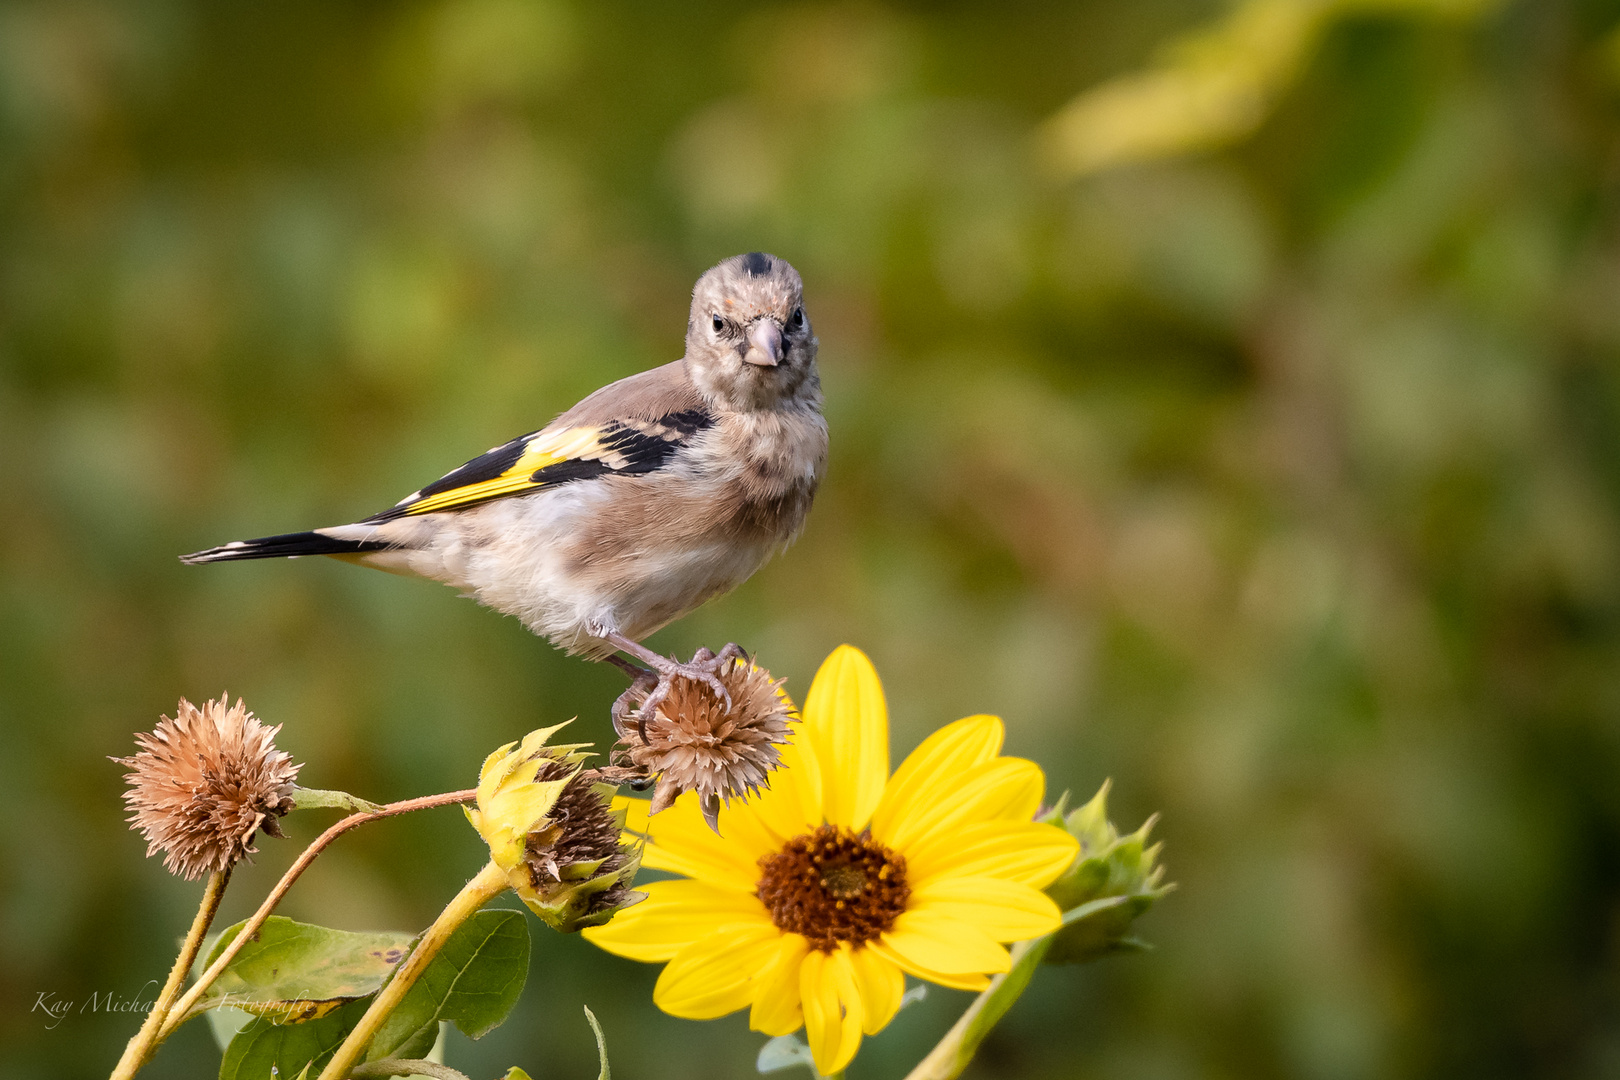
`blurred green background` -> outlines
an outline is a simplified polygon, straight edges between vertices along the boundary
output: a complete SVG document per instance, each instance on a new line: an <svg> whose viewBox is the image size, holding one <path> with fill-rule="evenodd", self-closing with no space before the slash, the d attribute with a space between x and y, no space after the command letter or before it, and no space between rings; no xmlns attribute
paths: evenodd
<svg viewBox="0 0 1620 1080"><path fill-rule="evenodd" d="M305 767L303 781L385 800L468 785L495 744L576 714L579 735L605 741L617 672L571 659L445 589L320 560L187 569L174 556L229 539L346 521L378 509L611 379L678 357L690 283L722 256L764 248L799 267L820 341L833 448L830 472L803 540L744 587L652 639L667 652L739 640L802 693L820 658L842 640L867 649L887 682L897 758L940 723L981 710L1007 718L1010 747L1083 796L1112 775L1115 816L1126 829L1158 809L1174 895L1140 924L1154 954L1043 973L972 1067L975 1078L1620 1077L1620 4L1613 0L1175 0L763 6L553 0L8 2L0 13L0 1077L105 1076L136 1018L76 1010L51 1028L37 997L133 996L164 971L200 888L170 879L122 823L119 755L182 696L243 695ZM701 1024L661 1016L649 1001L655 972L537 929L531 986L512 1021L480 1043L452 1039L450 1063L483 1077L520 1063L539 1079L595 1075L582 1002L602 1016L617 1077L749 1077L760 1042L741 1017ZM420 928L482 860L461 815L449 810L380 824L341 842L292 892L283 913L351 928ZM939 991L865 1046L851 1077L899 1076L952 1020L965 997ZM329 814L311 813L236 878L223 917L240 919ZM219 1060L201 1024L166 1046L150 1076L207 1077Z"/></svg>

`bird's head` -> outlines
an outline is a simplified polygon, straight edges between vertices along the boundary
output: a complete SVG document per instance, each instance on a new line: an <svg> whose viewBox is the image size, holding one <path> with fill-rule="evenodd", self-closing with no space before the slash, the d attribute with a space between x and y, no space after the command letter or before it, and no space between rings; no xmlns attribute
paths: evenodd
<svg viewBox="0 0 1620 1080"><path fill-rule="evenodd" d="M721 407L741 411L775 408L785 400L816 395L820 387L814 364L818 344L803 304L801 277L788 262L764 253L754 252L726 259L702 275L695 286L686 339L686 356L695 384Z"/></svg>

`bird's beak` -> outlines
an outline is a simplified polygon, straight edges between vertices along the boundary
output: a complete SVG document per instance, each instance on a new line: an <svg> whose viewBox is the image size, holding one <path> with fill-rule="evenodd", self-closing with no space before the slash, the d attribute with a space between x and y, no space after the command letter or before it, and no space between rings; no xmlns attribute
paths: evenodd
<svg viewBox="0 0 1620 1080"><path fill-rule="evenodd" d="M763 367L774 367L779 365L783 358L782 329L773 318L765 317L758 320L749 329L747 335L748 348L743 358L747 363Z"/></svg>

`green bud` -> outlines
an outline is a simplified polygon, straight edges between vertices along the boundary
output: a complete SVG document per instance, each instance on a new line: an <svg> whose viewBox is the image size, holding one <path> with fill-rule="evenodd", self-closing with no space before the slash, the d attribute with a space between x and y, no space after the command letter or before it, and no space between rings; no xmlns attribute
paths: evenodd
<svg viewBox="0 0 1620 1080"><path fill-rule="evenodd" d="M1094 960L1113 952L1142 950L1149 946L1138 939L1127 936L1132 922L1175 886L1161 884L1163 868L1155 865L1161 845L1147 846L1147 838L1157 818L1152 816L1136 831L1123 837L1108 818L1106 802L1111 782L1105 782L1094 798L1066 815L1067 792L1040 821L1062 826L1080 841L1080 854L1066 872L1046 890L1064 912L1064 927L1058 931L1044 960L1050 963L1078 963Z"/></svg>
<svg viewBox="0 0 1620 1080"><path fill-rule="evenodd" d="M576 780L565 789L557 804L558 815L527 835L520 874L527 880L514 881L515 891L536 917L560 932L569 933L608 922L618 911L644 899L646 894L632 891L630 887L640 867L642 847L621 841L626 809L613 807L614 786Z"/></svg>

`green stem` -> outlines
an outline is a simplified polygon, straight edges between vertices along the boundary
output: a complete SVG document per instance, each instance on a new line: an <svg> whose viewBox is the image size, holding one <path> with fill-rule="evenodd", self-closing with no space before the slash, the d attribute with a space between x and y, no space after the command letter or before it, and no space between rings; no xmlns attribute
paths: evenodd
<svg viewBox="0 0 1620 1080"><path fill-rule="evenodd" d="M231 868L210 874L196 915L165 984L138 1033L131 1039L111 1076L113 1080L129 1080L150 1057L162 1041L161 1030L216 914L224 891L231 875Z"/></svg>
<svg viewBox="0 0 1620 1080"><path fill-rule="evenodd" d="M184 1021L203 995L242 948L253 939L289 889L320 853L340 835L358 826L376 820L430 807L471 801L477 793L470 789L385 804L378 811L353 814L332 825L304 850L241 930L168 1014L158 1034L158 1041L165 1039Z"/></svg>
<svg viewBox="0 0 1620 1080"><path fill-rule="evenodd" d="M435 1080L471 1080L467 1075L442 1064L419 1059L387 1058L353 1067L349 1074L350 1080L370 1080L376 1078L383 1080L390 1077L414 1075L431 1077Z"/></svg>
<svg viewBox="0 0 1620 1080"><path fill-rule="evenodd" d="M994 976L990 985L981 993L930 1053L908 1075L906 1080L953 1080L963 1072L984 1039L1024 991L1055 939L1056 933L1040 938L1015 944L1011 950L1011 966L1008 972ZM1062 926L1067 926L1120 903L1120 897L1107 897L1078 906L1063 913Z"/></svg>
<svg viewBox="0 0 1620 1080"><path fill-rule="evenodd" d="M1018 943L1011 948L1011 967L1008 972L994 976L989 987L980 994L931 1052L912 1071L905 1080L951 1080L961 1074L988 1033L1023 992L1053 940L1048 936L1037 940Z"/></svg>
<svg viewBox="0 0 1620 1080"><path fill-rule="evenodd" d="M420 941L398 968L320 1074L319 1080L346 1080L378 1031L456 929L468 918L509 887L506 872L491 861L457 895L423 934Z"/></svg>

